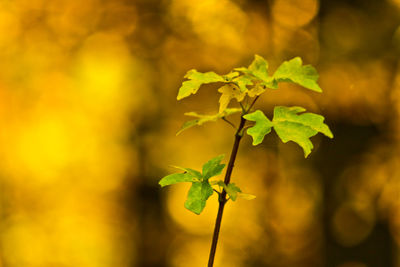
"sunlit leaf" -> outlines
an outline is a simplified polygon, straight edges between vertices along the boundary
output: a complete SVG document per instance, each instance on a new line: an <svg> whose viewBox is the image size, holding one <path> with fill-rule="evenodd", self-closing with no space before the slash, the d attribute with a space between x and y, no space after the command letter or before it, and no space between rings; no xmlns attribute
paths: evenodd
<svg viewBox="0 0 400 267"><path fill-rule="evenodd" d="M256 198L256 196L251 194L244 193L238 192L237 195L238 197L246 200L251 200Z"/></svg>
<svg viewBox="0 0 400 267"><path fill-rule="evenodd" d="M191 187L188 193L187 199L185 203L185 208L199 215L202 211L204 208L209 197L213 194L213 190L211 186L208 181L209 180L206 180L202 182L193 182Z"/></svg>
<svg viewBox="0 0 400 267"><path fill-rule="evenodd" d="M171 174L164 177L159 181L159 183L161 186L162 187L178 183L183 182L192 182L196 181L196 177L188 173L174 173L176 174Z"/></svg>
<svg viewBox="0 0 400 267"><path fill-rule="evenodd" d="M306 111L301 107L288 107L278 106L274 108L273 125L274 129L282 141L285 143L289 141L293 141L300 145L303 148L305 157L309 155L313 147L313 143L308 139L320 132L330 138L334 138L332 133L327 125L323 123L324 117L320 115L312 113L304 113L299 115L298 113Z"/></svg>
<svg viewBox="0 0 400 267"><path fill-rule="evenodd" d="M239 68L235 68L236 71L239 71L247 75L247 77L255 77L251 79L254 81L259 81L261 85L263 85L270 88L276 89L277 85L273 78L274 77L269 76L268 71L268 62L262 57L258 55L255 55L255 57L253 61L248 68L243 67Z"/></svg>
<svg viewBox="0 0 400 267"><path fill-rule="evenodd" d="M263 140L265 135L271 132L271 129L273 125L271 121L266 117L262 111L258 110L254 112L246 115L242 117L250 121L255 121L255 125L247 130L247 132L253 139L253 145L257 145L261 143Z"/></svg>
<svg viewBox="0 0 400 267"><path fill-rule="evenodd" d="M224 157L224 155L220 155L218 156L213 158L203 165L202 172L203 179L208 179L221 173L225 166L225 164L222 164L220 163L221 161Z"/></svg>
<svg viewBox="0 0 400 267"><path fill-rule="evenodd" d="M250 97L254 97L260 95L266 91L265 87L260 84L258 84L251 89L247 91L247 93Z"/></svg>
<svg viewBox="0 0 400 267"><path fill-rule="evenodd" d="M201 179L202 177L202 176L201 172L198 171L190 168L186 168L178 166L170 166L181 170L184 170L182 171L186 172L194 177L199 178L197 179Z"/></svg>
<svg viewBox="0 0 400 267"><path fill-rule="evenodd" d="M268 62L262 57L258 55L255 55L255 58L248 68L252 75L253 75L263 81L269 79L268 68Z"/></svg>
<svg viewBox="0 0 400 267"><path fill-rule="evenodd" d="M221 118L226 117L231 115L242 111L241 109L237 108L227 108L221 113L219 113L211 115L206 115L198 114L195 112L189 112L184 114L187 116L197 117L198 119L188 121L183 124L181 128L177 133L176 135L180 134L183 131L187 129L196 125L201 125L206 122L216 121Z"/></svg>
<svg viewBox="0 0 400 267"><path fill-rule="evenodd" d="M219 103L220 103L219 112L221 113L227 108L229 104L232 99L236 98L238 102L244 101L243 100L245 96L245 93L240 91L239 88L234 85L230 84L226 84L218 89L218 92L222 93L221 98L220 96Z"/></svg>
<svg viewBox="0 0 400 267"><path fill-rule="evenodd" d="M225 82L232 81L235 77L239 76L239 72L231 72L225 75L223 75L223 77L225 81Z"/></svg>
<svg viewBox="0 0 400 267"><path fill-rule="evenodd" d="M253 80L251 76L245 74L235 78L232 80L239 88L241 92L246 92L248 90L247 86L253 85Z"/></svg>
<svg viewBox="0 0 400 267"><path fill-rule="evenodd" d="M217 180L219 181L213 181L212 180L211 185L217 185L223 188L227 193L231 200L232 199L234 201L239 197L248 200L250 200L255 198L255 196L250 194L242 193L241 189L233 183L231 183L227 185L221 180Z"/></svg>
<svg viewBox="0 0 400 267"><path fill-rule="evenodd" d="M240 188L238 187L233 183L229 183L226 187L225 189L231 200L234 201L238 198L237 197L238 192L241 192Z"/></svg>
<svg viewBox="0 0 400 267"><path fill-rule="evenodd" d="M304 113L299 115L298 113L306 111L305 109L300 107L288 107L278 106L274 108L274 116L272 122L266 117L262 111L258 110L250 114L243 116L245 119L257 122L254 126L248 129L247 133L253 137L253 145L260 144L263 140L265 135L270 133L272 126L282 141L285 143L289 141L293 141L300 145L303 148L306 158L312 150L313 146L309 138L320 132L333 139L333 135L328 126L323 123L324 117L320 115L312 113Z"/></svg>
<svg viewBox="0 0 400 267"><path fill-rule="evenodd" d="M185 78L189 79L188 81L184 81L181 86L178 93L177 100L180 100L191 95L196 93L202 84L205 84L217 82L223 82L224 78L214 72L210 72L202 73L194 69L191 70L186 73Z"/></svg>
<svg viewBox="0 0 400 267"><path fill-rule="evenodd" d="M273 77L276 81L281 82L292 82L300 85L308 89L318 92L322 92L322 90L317 83L319 76L316 70L310 65L302 66L302 61L300 57L296 57L291 60L283 62L274 73Z"/></svg>
<svg viewBox="0 0 400 267"><path fill-rule="evenodd" d="M262 57L258 55L255 55L255 57L253 61L249 66L248 68L243 67L237 68L234 69L238 71L239 71L243 73L251 75L261 80L268 79L269 76L268 71L268 62Z"/></svg>

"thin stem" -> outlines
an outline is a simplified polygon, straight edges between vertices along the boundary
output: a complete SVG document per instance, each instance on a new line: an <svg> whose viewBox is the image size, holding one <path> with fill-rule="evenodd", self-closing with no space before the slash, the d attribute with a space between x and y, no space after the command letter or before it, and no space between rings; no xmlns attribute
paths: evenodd
<svg viewBox="0 0 400 267"><path fill-rule="evenodd" d="M246 113L246 110L242 103L243 102L239 102L241 109L242 107L242 112L245 113Z"/></svg>
<svg viewBox="0 0 400 267"><path fill-rule="evenodd" d="M219 196L219 207L216 220L212 241L211 248L209 256L208 267L213 267L214 261L218 240L222 219L224 207L227 201L227 194L224 189ZM242 130L245 124L246 120L242 117L241 118L240 124L235 135L235 139L230 157L230 158L225 176L224 182L227 186L230 182L231 176L239 146L242 135Z"/></svg>
<svg viewBox="0 0 400 267"><path fill-rule="evenodd" d="M258 97L257 95L253 101L250 106L245 113L247 114L251 109L252 108L259 97L259 94Z"/></svg>
<svg viewBox="0 0 400 267"><path fill-rule="evenodd" d="M222 117L223 120L229 124L235 129L237 129L237 127L230 121L224 117Z"/></svg>

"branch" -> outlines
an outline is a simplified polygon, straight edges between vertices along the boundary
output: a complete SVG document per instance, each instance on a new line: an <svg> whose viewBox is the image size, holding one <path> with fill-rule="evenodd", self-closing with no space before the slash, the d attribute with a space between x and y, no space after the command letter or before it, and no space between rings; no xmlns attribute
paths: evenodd
<svg viewBox="0 0 400 267"><path fill-rule="evenodd" d="M235 129L237 129L237 127L230 121L224 117L222 117L223 120L229 124Z"/></svg>
<svg viewBox="0 0 400 267"><path fill-rule="evenodd" d="M249 112L254 105L257 100L259 97L259 95L255 97L255 98L248 109L247 108L246 114Z"/></svg>
<svg viewBox="0 0 400 267"><path fill-rule="evenodd" d="M216 250L222 219L223 212L225 204L227 201L227 192L223 189L219 198L219 207L215 225L212 242L211 248L209 256L208 267L213 267ZM242 116L241 118L240 124L235 135L235 139L227 169L225 176L224 182L227 186L230 182L231 176L239 146L242 135L241 133L245 125L246 120Z"/></svg>

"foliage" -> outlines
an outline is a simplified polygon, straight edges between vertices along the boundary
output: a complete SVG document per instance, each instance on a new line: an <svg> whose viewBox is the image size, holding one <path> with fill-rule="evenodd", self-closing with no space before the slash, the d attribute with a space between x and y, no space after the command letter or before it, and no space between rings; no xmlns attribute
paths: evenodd
<svg viewBox="0 0 400 267"><path fill-rule="evenodd" d="M187 129L196 125L201 125L206 122L215 121L219 119L224 118L231 115L242 111L238 108L227 108L225 109L219 113L211 115L206 115L198 114L195 112L189 112L184 114L184 115L193 117L197 117L198 119L188 121L183 124L181 128L177 133L177 135L181 133L183 131Z"/></svg>
<svg viewBox="0 0 400 267"><path fill-rule="evenodd" d="M309 138L320 132L333 139L333 135L327 125L323 123L324 117L320 115L312 113L305 113L298 115L299 111L304 113L305 109L301 107L290 107L278 106L274 108L274 116L272 121L269 120L262 111L258 110L250 114L244 115L244 119L257 122L254 126L248 129L247 133L253 137L253 145L260 144L263 140L265 135L271 132L271 128L273 127L280 138L283 142L293 141L300 145L303 148L305 157L309 155L313 146Z"/></svg>
<svg viewBox="0 0 400 267"><path fill-rule="evenodd" d="M237 196L247 199L252 198L251 195L241 193L240 188L233 184L225 185L224 181L209 181L209 179L220 174L226 165L220 163L224 156L224 154L211 159L203 165L202 172L188 168L179 167L173 166L185 172L182 173L176 173L168 175L161 179L159 183L162 187L182 182L191 182L192 184L189 190L185 206L187 209L197 214L200 214L204 208L208 199L214 192L213 185L217 185L227 190L229 195L232 200L236 200Z"/></svg>
<svg viewBox="0 0 400 267"><path fill-rule="evenodd" d="M253 145L257 145L263 142L265 136L273 129L284 143L292 141L298 144L304 150L304 156L307 158L314 146L309 139L317 134L321 133L328 137L333 139L333 134L324 122L324 116L308 112L303 107L295 107L275 106L272 121L260 110L251 111L258 98L268 90L278 89L281 82L288 82L296 84L315 92L323 92L317 82L319 73L310 65L303 65L301 58L297 57L282 63L271 76L268 71L268 63L262 56L256 55L253 61L248 67L236 68L231 72L225 75L220 75L213 72L201 73L194 69L188 71L185 76L188 80L183 82L176 99L181 100L197 92L203 84L220 83L221 87L217 90L221 95L219 101L219 112L212 115L202 115L195 112L184 113L185 115L195 117L196 119L185 122L177 134L196 125L201 125L206 122L215 121L222 119L235 126L226 118L233 114L241 112L242 128L237 128L237 134L243 135L244 124L248 122L255 122L248 126L247 134L253 138ZM226 165L221 163L223 154L210 160L203 165L202 172L187 168L178 167L182 172L168 175L161 179L159 185L164 186L182 182L188 182L192 183L185 203L185 207L196 214L200 214L204 208L209 197L216 191L220 197L225 192L233 202L239 197L252 200L255 196L243 193L240 188L230 181L231 170L227 171L228 179L209 181L214 177L219 175ZM233 99L241 107L229 108Z"/></svg>

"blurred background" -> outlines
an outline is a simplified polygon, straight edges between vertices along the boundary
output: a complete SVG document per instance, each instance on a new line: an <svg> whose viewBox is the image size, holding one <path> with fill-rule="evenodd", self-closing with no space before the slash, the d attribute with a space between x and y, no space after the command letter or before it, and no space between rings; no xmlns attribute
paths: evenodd
<svg viewBox="0 0 400 267"><path fill-rule="evenodd" d="M225 209L215 266L318 267L400 267L400 0L394 0L117 0L111 1L99 0L0 0L0 267L194 267L206 265L217 208L216 196L212 197L201 216L194 215L183 207L189 183L162 189L157 184L161 177L174 171L169 165L178 165L198 169L209 159L217 155L230 152L234 133L228 124L217 122L190 129L178 136L174 135L186 119L183 112L215 113L218 109L218 94L215 86L204 86L196 96L177 102L176 95L186 71L192 68L224 74L236 67L249 65L256 53L269 60L271 73L284 60L300 55L305 63L316 66L324 93L319 94L287 84L264 94L255 106L270 115L274 105L298 105L324 115L335 136L333 140L320 136L312 137L315 149L308 159L304 159L302 150L293 143L282 144L272 132L259 147L252 147L249 135L243 138L232 179L244 191L258 196L255 200L230 202Z"/></svg>

